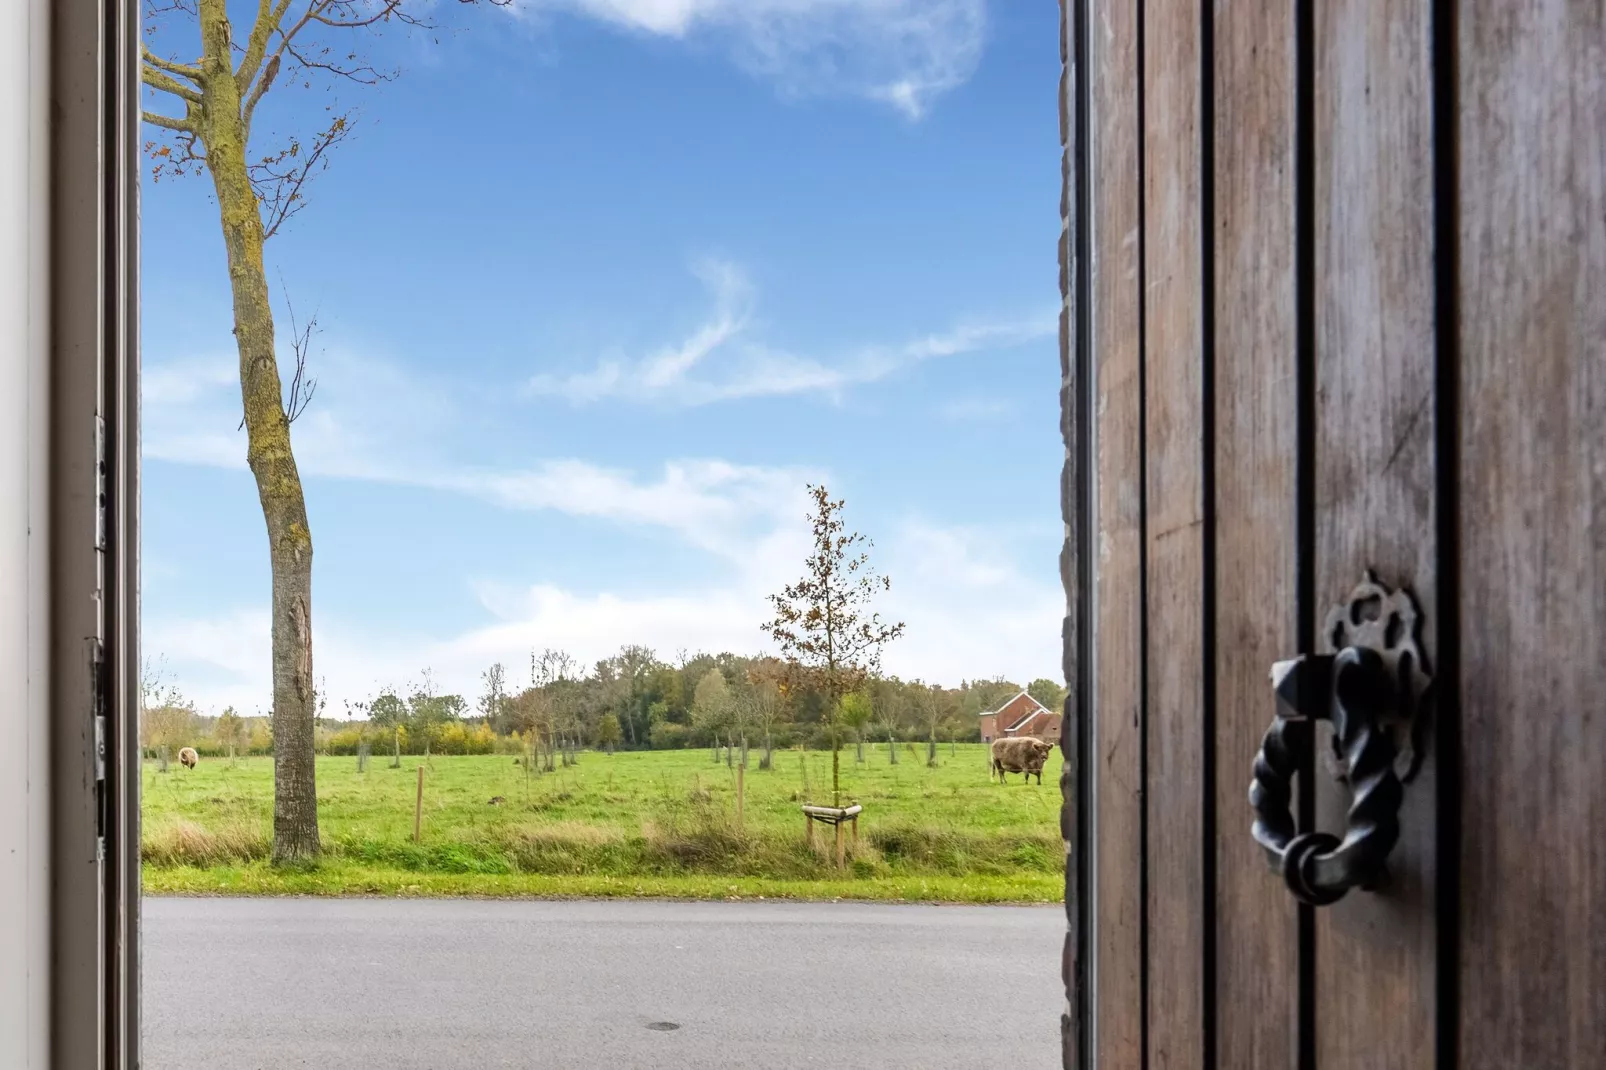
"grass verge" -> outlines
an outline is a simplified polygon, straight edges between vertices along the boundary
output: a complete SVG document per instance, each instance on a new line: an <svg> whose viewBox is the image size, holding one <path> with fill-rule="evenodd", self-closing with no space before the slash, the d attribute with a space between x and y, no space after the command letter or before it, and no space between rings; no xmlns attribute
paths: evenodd
<svg viewBox="0 0 1606 1070"><path fill-rule="evenodd" d="M148 895L235 896L239 895L512 898L666 898L700 900L837 900L946 903L1048 904L1062 901L1063 879L1055 875L1033 874L1004 877L904 876L851 879L795 881L701 875L622 877L586 875L508 874L465 874L412 871L328 862L306 870L279 871L263 863L205 868L182 866L144 870L144 892Z"/></svg>

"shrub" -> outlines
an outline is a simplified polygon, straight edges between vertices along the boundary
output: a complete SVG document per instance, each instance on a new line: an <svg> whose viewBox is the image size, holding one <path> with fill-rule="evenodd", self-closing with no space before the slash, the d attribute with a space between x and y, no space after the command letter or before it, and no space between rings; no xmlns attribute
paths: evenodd
<svg viewBox="0 0 1606 1070"><path fill-rule="evenodd" d="M675 749L682 749L687 746L689 735L687 726L668 722L659 722L651 726L649 739L651 747L656 750Z"/></svg>

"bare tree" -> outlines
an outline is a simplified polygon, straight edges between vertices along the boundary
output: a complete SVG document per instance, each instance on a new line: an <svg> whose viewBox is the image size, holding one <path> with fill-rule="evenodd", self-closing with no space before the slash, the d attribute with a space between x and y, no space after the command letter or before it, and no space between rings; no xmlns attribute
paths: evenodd
<svg viewBox="0 0 1606 1070"><path fill-rule="evenodd" d="M246 725L231 705L221 713L214 729L214 733L220 745L227 748L231 766L236 762L238 749L246 740Z"/></svg>
<svg viewBox="0 0 1606 1070"><path fill-rule="evenodd" d="M500 731L508 698L506 690L505 675L505 667L500 663L495 663L483 673L484 691L479 701L479 708L485 719L487 725L494 731Z"/></svg>
<svg viewBox="0 0 1606 1070"><path fill-rule="evenodd" d="M882 648L903 634L904 623L886 624L870 607L878 593L890 589L890 579L876 575L868 561L869 540L856 532L848 533L842 520L843 500L833 500L824 485L810 485L813 550L806 560L804 577L770 597L776 617L761 627L776 642L793 675L819 690L825 696L832 735L833 805L840 806L840 705L843 697L859 689L879 667Z"/></svg>
<svg viewBox="0 0 1606 1070"><path fill-rule="evenodd" d="M914 685L917 703L919 711L928 731L927 765L934 768L938 765L937 750L937 738L939 726L943 720L947 704L947 696L939 685L928 685L917 681ZM950 729L950 739L954 735Z"/></svg>
<svg viewBox="0 0 1606 1070"><path fill-rule="evenodd" d="M872 709L876 722L886 734L889 753L889 764L898 765L897 740L897 731L904 715L906 704L901 683L896 680L877 681L872 698Z"/></svg>
<svg viewBox="0 0 1606 1070"><path fill-rule="evenodd" d="M539 653L531 652L532 687L544 696L545 719L542 727L546 734L546 769L553 770L554 753L561 749L562 761L566 767L576 760L570 749L570 734L577 726L575 722L577 711L576 677L580 669L579 661L565 651L548 648Z"/></svg>
<svg viewBox="0 0 1606 1070"><path fill-rule="evenodd" d="M326 122L310 134L292 134L267 151L253 148L254 120L263 97L280 85L308 87L316 80L367 86L394 77L360 58L357 40L389 26L424 28L419 10L434 6L429 0L257 0L250 28L241 36L232 21L227 0L145 0L146 39L169 43L189 36L200 52L184 60L142 44L142 82L167 110L144 110L144 122L158 133L147 145L155 177L209 172L217 202L231 288L249 466L255 478L268 534L272 583L272 659L275 784L273 861L280 863L315 858L319 852L314 752L315 723L311 615L312 543L302 484L292 448L290 424L313 392L305 373L305 336L298 333L297 368L287 405L275 348L275 330L263 257L264 243L306 204L307 182L327 167L332 150L351 135L352 114L329 104Z"/></svg>
<svg viewBox="0 0 1606 1070"><path fill-rule="evenodd" d="M638 740L637 719L646 716L639 697L648 676L659 662L651 649L640 645L627 645L622 647L615 659L625 698L626 710L623 719L623 726L627 740L634 746ZM644 718L639 727L640 741L645 744L648 728Z"/></svg>
<svg viewBox="0 0 1606 1070"><path fill-rule="evenodd" d="M763 733L764 754L758 766L762 770L771 769L773 762L773 730L783 712L784 698L781 687L783 670L770 659L748 671L744 698L750 707L749 719L755 730Z"/></svg>

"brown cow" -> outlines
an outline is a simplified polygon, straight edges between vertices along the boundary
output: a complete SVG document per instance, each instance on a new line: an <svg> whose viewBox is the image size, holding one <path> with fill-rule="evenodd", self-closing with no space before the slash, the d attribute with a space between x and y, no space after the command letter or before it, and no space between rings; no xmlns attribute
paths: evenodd
<svg viewBox="0 0 1606 1070"><path fill-rule="evenodd" d="M198 761L198 753L194 748L188 747L180 748L178 755L178 761L187 768L192 769L195 767Z"/></svg>
<svg viewBox="0 0 1606 1070"><path fill-rule="evenodd" d="M1007 774L1013 772L1024 773L1027 782L1035 772L1040 785L1042 769L1050 752L1055 746L1033 736L997 738L991 745L991 760L989 779L996 773L1001 783L1007 782Z"/></svg>

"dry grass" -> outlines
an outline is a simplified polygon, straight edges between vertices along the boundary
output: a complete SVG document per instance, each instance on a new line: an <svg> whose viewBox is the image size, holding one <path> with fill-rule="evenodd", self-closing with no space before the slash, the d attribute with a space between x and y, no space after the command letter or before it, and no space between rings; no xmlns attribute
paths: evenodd
<svg viewBox="0 0 1606 1070"><path fill-rule="evenodd" d="M184 818L176 818L143 829L141 857L143 864L155 866L188 866L205 867L233 865L267 859L271 852L271 837L268 829L255 822L233 818L220 820L205 826Z"/></svg>

